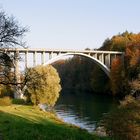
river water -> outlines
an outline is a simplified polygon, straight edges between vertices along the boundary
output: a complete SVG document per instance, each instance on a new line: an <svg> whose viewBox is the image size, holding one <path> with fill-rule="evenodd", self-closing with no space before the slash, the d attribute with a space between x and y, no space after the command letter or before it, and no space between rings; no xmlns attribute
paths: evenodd
<svg viewBox="0 0 140 140"><path fill-rule="evenodd" d="M62 93L57 102L56 107L55 105L55 110L59 118L63 119L64 121L69 123L74 124L82 128L86 129L90 132L92 132L94 131L96 127L98 122L102 119L104 115L113 109L117 107L117 102L113 100L110 96L100 95L88 93L79 93L78 95L73 93Z"/></svg>

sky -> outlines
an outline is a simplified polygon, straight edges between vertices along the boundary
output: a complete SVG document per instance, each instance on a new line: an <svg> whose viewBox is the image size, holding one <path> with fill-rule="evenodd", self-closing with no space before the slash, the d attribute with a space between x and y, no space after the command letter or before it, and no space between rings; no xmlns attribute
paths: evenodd
<svg viewBox="0 0 140 140"><path fill-rule="evenodd" d="M31 48L43 48L64 49L83 50L88 47L92 49L99 48L102 44L106 38L110 38L114 35L121 33L127 30L127 31L135 33L140 33L140 17L139 19L140 11L140 0L0 0L0 8L4 10L9 16L13 15L19 22L22 26L26 26L29 28L29 32L26 35L25 39L27 42L27 46Z"/></svg>

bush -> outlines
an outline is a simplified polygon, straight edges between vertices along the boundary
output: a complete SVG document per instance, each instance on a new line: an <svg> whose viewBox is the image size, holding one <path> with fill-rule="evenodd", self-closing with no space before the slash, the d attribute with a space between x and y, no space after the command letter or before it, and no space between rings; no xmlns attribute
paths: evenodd
<svg viewBox="0 0 140 140"><path fill-rule="evenodd" d="M10 97L2 97L4 98L0 98L0 106L10 106L12 103L12 101Z"/></svg>
<svg viewBox="0 0 140 140"><path fill-rule="evenodd" d="M6 97L10 97L13 98L14 96L14 92L12 88L13 87L2 85L0 85L0 98Z"/></svg>
<svg viewBox="0 0 140 140"><path fill-rule="evenodd" d="M106 116L104 124L106 128L107 132L110 136L114 138L114 140L140 140L140 107L140 101L133 101L133 99L129 97L127 97L126 96L125 101L121 102L121 106L115 110L111 112L108 116Z"/></svg>
<svg viewBox="0 0 140 140"><path fill-rule="evenodd" d="M25 103L24 99L13 99L12 102L13 104L17 104L21 105L25 104Z"/></svg>

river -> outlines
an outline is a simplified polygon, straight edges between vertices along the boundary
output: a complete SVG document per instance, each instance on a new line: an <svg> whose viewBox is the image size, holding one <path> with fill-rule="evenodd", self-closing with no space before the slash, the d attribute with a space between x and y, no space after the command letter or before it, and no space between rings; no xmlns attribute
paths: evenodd
<svg viewBox="0 0 140 140"><path fill-rule="evenodd" d="M109 96L105 95L100 95L88 93L79 93L78 95L73 93L62 93L57 102L56 107L55 105L55 110L59 118L63 119L64 121L78 126L82 128L86 129L90 132L92 132L94 131L96 127L98 122L102 119L105 114L112 110L112 109L117 107L117 103Z"/></svg>

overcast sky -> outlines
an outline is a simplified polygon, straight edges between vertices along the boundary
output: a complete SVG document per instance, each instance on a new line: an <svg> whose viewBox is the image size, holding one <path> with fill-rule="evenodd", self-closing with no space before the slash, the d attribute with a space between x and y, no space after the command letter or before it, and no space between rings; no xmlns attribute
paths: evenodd
<svg viewBox="0 0 140 140"><path fill-rule="evenodd" d="M28 46L33 48L50 48L73 49L78 49L82 50L88 47L91 48L96 48L100 47L105 39L109 37L109 38L116 34L121 33L127 30L131 32L137 33L140 32L140 0L0 0L0 6L8 15L12 15L24 26L28 26L30 30L27 34L26 38Z"/></svg>

